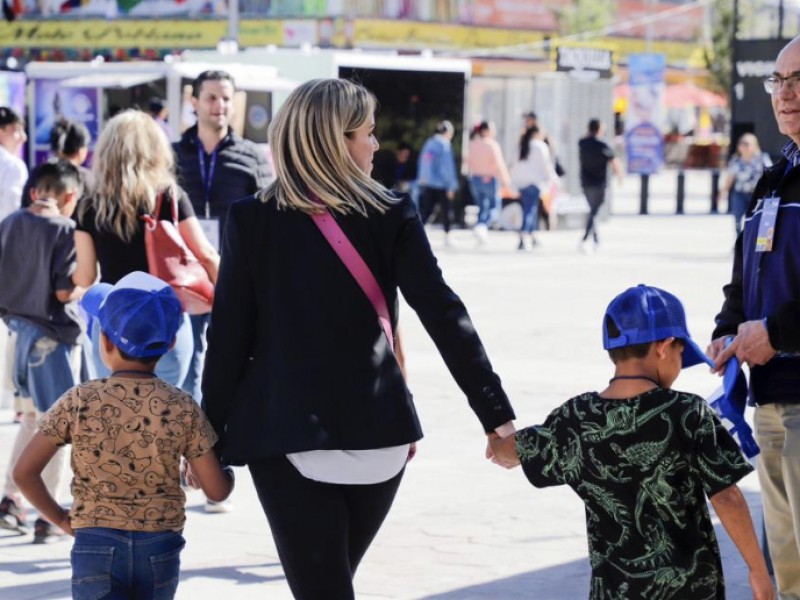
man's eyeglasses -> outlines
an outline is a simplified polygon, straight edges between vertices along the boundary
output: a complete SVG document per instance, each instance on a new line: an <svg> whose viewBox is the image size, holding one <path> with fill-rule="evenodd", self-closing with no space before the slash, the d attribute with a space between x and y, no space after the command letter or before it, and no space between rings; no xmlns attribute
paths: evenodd
<svg viewBox="0 0 800 600"><path fill-rule="evenodd" d="M778 93L784 84L787 86L789 91L793 93L797 91L798 82L800 81L800 75L792 75L788 77L773 76L767 77L764 81L764 88L768 94L774 94Z"/></svg>

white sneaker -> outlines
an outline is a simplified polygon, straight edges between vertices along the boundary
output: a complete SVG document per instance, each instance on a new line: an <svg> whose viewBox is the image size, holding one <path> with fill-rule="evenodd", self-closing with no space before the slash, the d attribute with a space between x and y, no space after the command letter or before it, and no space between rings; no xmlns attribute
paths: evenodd
<svg viewBox="0 0 800 600"><path fill-rule="evenodd" d="M230 500L226 500L222 502L214 502L207 499L205 506L205 512L215 514L228 513L233 510L233 505Z"/></svg>
<svg viewBox="0 0 800 600"><path fill-rule="evenodd" d="M454 247L453 240L450 232L445 232L444 237L444 245L446 248L450 248Z"/></svg>
<svg viewBox="0 0 800 600"><path fill-rule="evenodd" d="M485 245L488 240L488 227L484 224L478 224L472 229L477 239L479 245Z"/></svg>

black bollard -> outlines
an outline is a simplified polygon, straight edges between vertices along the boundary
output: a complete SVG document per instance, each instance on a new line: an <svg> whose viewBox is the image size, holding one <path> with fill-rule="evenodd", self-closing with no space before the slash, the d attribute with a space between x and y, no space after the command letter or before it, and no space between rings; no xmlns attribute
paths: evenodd
<svg viewBox="0 0 800 600"><path fill-rule="evenodd" d="M719 185L720 173L718 169L713 169L711 173L711 203L710 214L718 214L719 194Z"/></svg>
<svg viewBox="0 0 800 600"><path fill-rule="evenodd" d="M677 177L677 184L676 207L676 214L680 215L684 214L685 188L685 174L683 170L679 170Z"/></svg>
<svg viewBox="0 0 800 600"><path fill-rule="evenodd" d="M643 173L641 176L640 205L640 209L639 214L644 215L648 214L649 184L649 174Z"/></svg>

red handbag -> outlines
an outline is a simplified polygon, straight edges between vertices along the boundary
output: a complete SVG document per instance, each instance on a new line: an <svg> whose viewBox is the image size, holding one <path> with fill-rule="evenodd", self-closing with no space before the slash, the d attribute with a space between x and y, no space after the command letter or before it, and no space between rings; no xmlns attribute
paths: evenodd
<svg viewBox="0 0 800 600"><path fill-rule="evenodd" d="M209 313L212 307L214 295L214 287L205 269L187 246L178 229L178 203L170 189L158 192L154 214L142 216L145 226L144 232L146 255L150 274L166 282L175 290L185 311L192 315ZM171 204L171 220L160 220L162 202L166 194Z"/></svg>

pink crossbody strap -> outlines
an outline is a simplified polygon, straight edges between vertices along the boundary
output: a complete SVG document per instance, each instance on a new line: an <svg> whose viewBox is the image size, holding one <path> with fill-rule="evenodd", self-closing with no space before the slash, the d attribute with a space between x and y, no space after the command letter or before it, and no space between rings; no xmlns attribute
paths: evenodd
<svg viewBox="0 0 800 600"><path fill-rule="evenodd" d="M394 350L394 337L386 299L378 283L370 269L327 208L324 213L313 214L312 218L317 227L339 257L372 304L379 318L380 323L390 343L390 347Z"/></svg>

